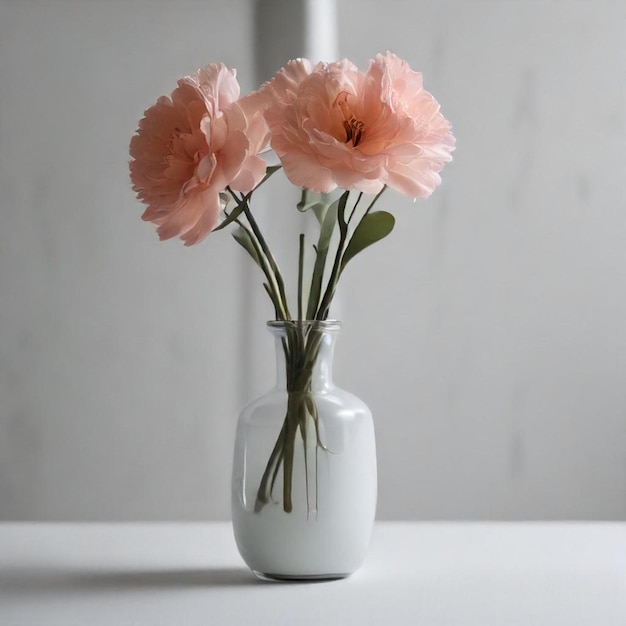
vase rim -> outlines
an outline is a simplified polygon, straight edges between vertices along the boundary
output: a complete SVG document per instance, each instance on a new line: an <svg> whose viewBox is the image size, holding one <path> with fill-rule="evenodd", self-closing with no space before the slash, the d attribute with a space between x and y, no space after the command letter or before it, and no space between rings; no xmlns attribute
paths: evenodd
<svg viewBox="0 0 626 626"><path fill-rule="evenodd" d="M324 331L337 331L341 329L342 323L340 320L328 319L326 320L271 320L267 322L267 326L270 330L274 329L279 330L288 327L297 327L301 324L303 327L314 328Z"/></svg>

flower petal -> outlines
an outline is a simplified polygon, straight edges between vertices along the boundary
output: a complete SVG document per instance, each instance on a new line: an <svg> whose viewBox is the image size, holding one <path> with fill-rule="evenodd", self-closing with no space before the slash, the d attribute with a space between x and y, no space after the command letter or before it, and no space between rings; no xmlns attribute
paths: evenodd
<svg viewBox="0 0 626 626"><path fill-rule="evenodd" d="M361 72L347 60L313 67L303 60L291 61L261 90L266 105L265 116L271 136L270 142L281 161L288 177L293 183L316 191L327 192L338 186L347 189L357 189L369 193L376 193L386 184L411 197L427 197L440 182L439 174L445 162L450 162L454 144L449 122L441 115L437 101L423 89L421 74L413 71L406 62L390 52L372 60L366 73Z"/></svg>
<svg viewBox="0 0 626 626"><path fill-rule="evenodd" d="M265 173L266 164L257 154L267 145L269 132L260 108L260 100L252 98L239 104L239 86L236 80L236 72L220 64L212 64L178 81L178 85L169 98L164 96L146 111L130 144L130 176L137 198L148 206L141 218L157 225L160 239L168 239L179 235L186 245L199 244L211 231L217 222L220 209L220 195L231 183L236 190L246 193L259 183Z"/></svg>

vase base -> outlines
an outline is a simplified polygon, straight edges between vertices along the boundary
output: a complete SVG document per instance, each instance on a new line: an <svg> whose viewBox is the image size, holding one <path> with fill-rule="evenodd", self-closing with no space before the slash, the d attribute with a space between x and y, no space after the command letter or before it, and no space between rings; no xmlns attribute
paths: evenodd
<svg viewBox="0 0 626 626"><path fill-rule="evenodd" d="M252 571L256 577L262 580L272 582L322 582L342 579L348 577L350 573L337 573L306 575L289 575L266 573L253 570Z"/></svg>

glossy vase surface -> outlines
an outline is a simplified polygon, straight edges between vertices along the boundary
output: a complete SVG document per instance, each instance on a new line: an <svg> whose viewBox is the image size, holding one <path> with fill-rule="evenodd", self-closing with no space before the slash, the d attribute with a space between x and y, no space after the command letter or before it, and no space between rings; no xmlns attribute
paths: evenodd
<svg viewBox="0 0 626 626"><path fill-rule="evenodd" d="M241 413L237 427L232 478L232 517L235 536L239 552L252 571L260 577L274 579L312 579L345 577L360 567L367 552L375 515L377 488L375 440L372 416L367 406L354 395L335 386L332 379L333 346L341 323L332 321L294 322L268 322L268 329L276 336L277 384L272 390L251 402Z"/></svg>

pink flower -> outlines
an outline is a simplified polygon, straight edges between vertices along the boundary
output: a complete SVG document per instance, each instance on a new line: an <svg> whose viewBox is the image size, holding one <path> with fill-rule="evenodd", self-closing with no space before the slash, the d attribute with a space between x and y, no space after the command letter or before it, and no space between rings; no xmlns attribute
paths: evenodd
<svg viewBox="0 0 626 626"><path fill-rule="evenodd" d="M146 111L130 144L130 177L139 200L148 206L141 219L155 223L161 240L178 236L188 245L199 243L211 232L217 223L222 206L220 195L229 185L235 191L247 193L259 183L266 171L266 162L257 155L267 144L267 128L254 96L238 100L240 90L235 71L222 65L211 64L194 75L182 78L170 98L163 96Z"/></svg>
<svg viewBox="0 0 626 626"><path fill-rule="evenodd" d="M449 123L440 112L438 104L431 94L423 89L421 75L411 70L407 63L390 52L371 61L366 73L361 72L348 60L325 65L319 64L314 67L305 59L291 61L260 89L260 94L266 104L265 116L271 132L271 146L280 158L286 174L293 184L319 192L330 192L338 186L345 189L357 189L374 195L386 185L410 197L428 197L441 182L439 174L444 164L452 159L455 142Z"/></svg>

